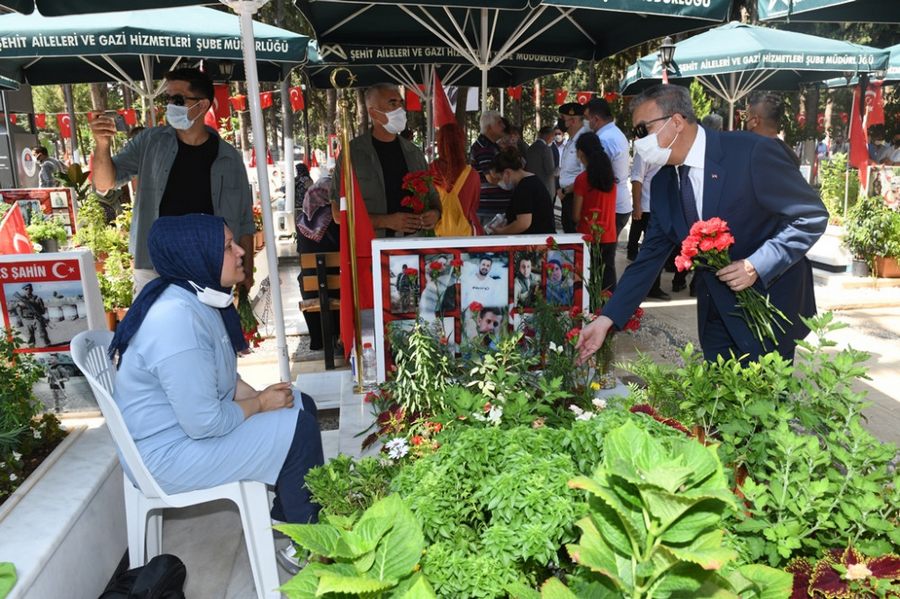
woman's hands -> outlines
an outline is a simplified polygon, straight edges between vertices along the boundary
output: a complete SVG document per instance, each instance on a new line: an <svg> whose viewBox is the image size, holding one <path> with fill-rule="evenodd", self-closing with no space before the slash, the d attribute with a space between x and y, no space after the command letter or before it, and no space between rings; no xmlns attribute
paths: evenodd
<svg viewBox="0 0 900 599"><path fill-rule="evenodd" d="M268 386L257 395L257 400L259 403L259 411L263 412L293 407L293 396L290 382L280 382Z"/></svg>

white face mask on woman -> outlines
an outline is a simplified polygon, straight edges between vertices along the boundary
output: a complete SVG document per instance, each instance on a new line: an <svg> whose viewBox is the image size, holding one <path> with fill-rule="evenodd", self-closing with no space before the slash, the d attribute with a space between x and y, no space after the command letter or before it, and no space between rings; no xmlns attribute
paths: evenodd
<svg viewBox="0 0 900 599"><path fill-rule="evenodd" d="M233 294L220 291L206 287L202 287L189 280L188 283L195 289L198 300L202 303L218 309L226 308L233 303Z"/></svg>
<svg viewBox="0 0 900 599"><path fill-rule="evenodd" d="M634 149L638 153L645 164L651 166L663 166L667 164L671 154L671 149L678 137L678 133L669 145L665 148L660 147L658 140L658 131L634 141ZM667 126L671 120L671 116L659 130L660 131Z"/></svg>
<svg viewBox="0 0 900 599"><path fill-rule="evenodd" d="M389 112L379 111L388 118L388 122L382 126L388 133L396 135L400 134L406 127L407 121L407 114L403 107L398 107L398 108Z"/></svg>

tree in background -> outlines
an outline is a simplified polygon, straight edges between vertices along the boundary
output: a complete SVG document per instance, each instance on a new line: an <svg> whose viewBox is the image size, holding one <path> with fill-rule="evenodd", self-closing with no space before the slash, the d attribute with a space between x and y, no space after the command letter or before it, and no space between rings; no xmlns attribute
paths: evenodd
<svg viewBox="0 0 900 599"><path fill-rule="evenodd" d="M698 119L702 119L713 111L713 103L707 93L705 88L700 82L695 79L690 86L690 93L692 104L695 114Z"/></svg>

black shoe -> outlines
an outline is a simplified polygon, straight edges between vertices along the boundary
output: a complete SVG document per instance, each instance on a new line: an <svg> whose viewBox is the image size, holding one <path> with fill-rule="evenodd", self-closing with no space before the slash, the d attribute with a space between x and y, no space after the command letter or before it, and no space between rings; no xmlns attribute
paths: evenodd
<svg viewBox="0 0 900 599"><path fill-rule="evenodd" d="M697 293L694 285L691 285L689 291L689 295L692 297L696 297Z"/></svg>
<svg viewBox="0 0 900 599"><path fill-rule="evenodd" d="M673 282L672 287L672 292L675 293L679 292L685 289L687 286L685 283L681 282Z"/></svg>
<svg viewBox="0 0 900 599"><path fill-rule="evenodd" d="M634 253L628 252L626 256L627 260L630 261L634 261L637 257L637 253Z"/></svg>
<svg viewBox="0 0 900 599"><path fill-rule="evenodd" d="M671 300L670 294L665 293L663 290L660 289L656 290L651 290L646 297L663 301L667 301Z"/></svg>

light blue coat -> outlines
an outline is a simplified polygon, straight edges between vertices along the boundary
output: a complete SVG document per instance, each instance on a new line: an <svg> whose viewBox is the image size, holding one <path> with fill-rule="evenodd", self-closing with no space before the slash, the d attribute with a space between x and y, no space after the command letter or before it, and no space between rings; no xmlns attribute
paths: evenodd
<svg viewBox="0 0 900 599"><path fill-rule="evenodd" d="M293 408L260 413L244 421L242 410L233 400L237 378L237 359L218 310L200 303L194 294L174 285L168 287L150 309L140 328L131 340L117 374L114 398L150 472L167 493L183 492L240 480L252 480L274 484L291 445L297 420L300 402Z"/></svg>

